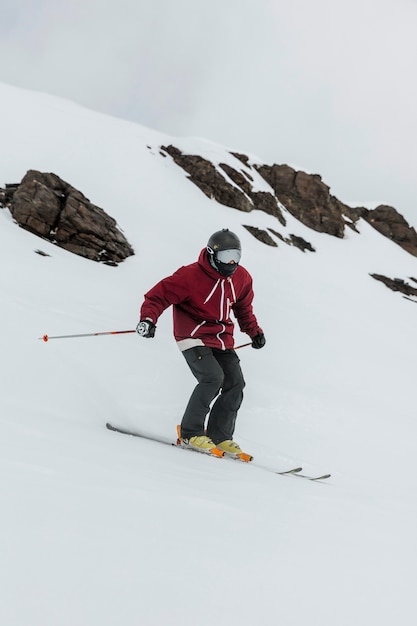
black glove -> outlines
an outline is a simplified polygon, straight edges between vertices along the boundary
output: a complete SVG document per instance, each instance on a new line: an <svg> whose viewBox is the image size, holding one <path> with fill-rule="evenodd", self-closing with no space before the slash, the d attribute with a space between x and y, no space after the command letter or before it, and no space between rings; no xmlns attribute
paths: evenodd
<svg viewBox="0 0 417 626"><path fill-rule="evenodd" d="M136 332L141 336L147 338L153 338L155 335L156 325L150 320L141 320L138 324L136 328Z"/></svg>
<svg viewBox="0 0 417 626"><path fill-rule="evenodd" d="M263 333L259 333L254 337L252 339L252 347L256 349L260 349L264 347L266 342L266 341L265 337Z"/></svg>

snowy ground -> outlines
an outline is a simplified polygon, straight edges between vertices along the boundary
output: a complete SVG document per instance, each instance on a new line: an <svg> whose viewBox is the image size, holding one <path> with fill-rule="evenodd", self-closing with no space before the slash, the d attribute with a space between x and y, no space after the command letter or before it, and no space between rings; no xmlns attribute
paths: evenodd
<svg viewBox="0 0 417 626"><path fill-rule="evenodd" d="M359 235L349 231L343 241L310 231L288 216L288 230L309 240L318 252L306 254L282 244L275 250L256 241L241 224L281 229L274 219L258 212L247 215L209 201L169 159L159 156L158 145L169 142L214 152L224 150L201 140L168 138L141 127L89 111L65 101L0 85L0 185L19 181L29 167L54 172L75 186L117 220L137 254L116 268L99 265L66 252L16 227L7 210L0 210L1 375L2 389L0 404L1 522L0 623L9 626L132 626L252 624L294 626L415 625L416 500L415 335L416 306L369 277L371 271L402 278L417 276L417 261L362 222ZM332 478L322 484L281 476L233 461L213 459L106 431L106 420L172 438L194 382L172 339L170 312L163 314L153 342L132 335L41 341L41 336L135 328L143 293L159 279L195 259L212 231L228 226L243 239L243 263L253 274L256 292L255 311L268 339L263 351L244 348L239 352L247 383L235 439L263 465L280 469L302 464L307 472L331 472ZM248 339L237 332L237 344ZM52 256L39 256L36 248Z"/></svg>

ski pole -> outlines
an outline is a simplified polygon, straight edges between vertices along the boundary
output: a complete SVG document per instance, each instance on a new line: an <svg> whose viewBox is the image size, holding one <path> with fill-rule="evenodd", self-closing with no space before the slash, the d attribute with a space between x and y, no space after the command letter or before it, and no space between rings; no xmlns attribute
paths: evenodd
<svg viewBox="0 0 417 626"><path fill-rule="evenodd" d="M124 330L122 331L115 331L101 332L81 334L75 334L59 336L49 336L46 334L39 338L37 338L46 342L51 339L75 338L82 337L87 337L105 335L114 335L130 333L135 333L137 330Z"/></svg>
<svg viewBox="0 0 417 626"><path fill-rule="evenodd" d="M46 334L37 339L47 342L52 339L77 338L78 338L107 335L115 335L122 334L135 333L137 330L125 330L121 331L111 331L91 333L77 334L73 334L58 336L50 336ZM252 341L247 343L243 344L234 347L235 350L252 345Z"/></svg>

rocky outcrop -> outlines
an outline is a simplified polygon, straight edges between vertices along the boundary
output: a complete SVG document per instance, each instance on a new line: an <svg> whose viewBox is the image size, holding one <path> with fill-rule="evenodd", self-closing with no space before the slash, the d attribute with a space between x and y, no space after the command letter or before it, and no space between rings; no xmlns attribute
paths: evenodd
<svg viewBox="0 0 417 626"><path fill-rule="evenodd" d="M330 193L330 187L323 182L321 176L298 171L287 165L265 165L251 164L249 156L234 152L230 153L237 161L236 167L223 163L216 165L197 155L185 154L174 146L161 146L161 154L171 156L176 163L187 172L189 179L209 197L224 205L246 212L258 209L276 217L284 227L286 223L284 208L304 225L316 231L340 238L344 237L346 227L358 232L357 224L361 217L382 234L411 254L417 257L417 233L393 207L382 205L371 211L363 207L350 207ZM313 246L303 238L296 235L285 237L276 231L268 229L277 237L287 244L296 246L303 250L315 251ZM264 230L254 227L245 226L255 237L268 245L276 245L275 240ZM268 183L273 193L256 191L254 182L258 175Z"/></svg>
<svg viewBox="0 0 417 626"><path fill-rule="evenodd" d="M258 209L276 217L285 225L285 220L276 198L272 193L256 191L253 190L253 179L247 168L239 171L227 164L221 162L218 167L209 161L197 155L184 154L176 147L170 145L161 147L161 153L169 154L177 165L186 171L190 180L208 197L215 200L221 204L246 212Z"/></svg>
<svg viewBox="0 0 417 626"><path fill-rule="evenodd" d="M200 156L184 154L177 148L171 145L161 147L162 152L170 155L175 162L187 172L190 179L208 196L227 206L246 212L258 209L276 217L285 226L286 220L280 207L280 203L301 222L312 229L342 238L346 224L351 225L360 217L360 212L345 205L330 194L328 186L323 183L320 176L298 172L287 165L250 165L248 156L237 153L231 153L245 168L239 170L221 162L218 167ZM253 191L253 179L258 174L269 184L275 193ZM345 220L345 214L349 219Z"/></svg>
<svg viewBox="0 0 417 626"><path fill-rule="evenodd" d="M248 213L253 207L250 201L242 190L230 184L225 179L211 162L196 155L185 155L172 145L166 147L162 146L160 151L168 153L173 158L174 162L187 172L189 178L208 198L213 198L223 205L235 208Z"/></svg>
<svg viewBox="0 0 417 626"><path fill-rule="evenodd" d="M393 279L379 274L373 273L375 274L370 274L373 278L383 283L387 287L393 291L401 293L408 297L412 296L417 297L417 288L412 286L408 283L402 279L398 278ZM410 277L410 280L417 284L417 279Z"/></svg>
<svg viewBox="0 0 417 626"><path fill-rule="evenodd" d="M287 244L299 248L303 253L307 250L311 252L316 252L312 245L303 238L290 233L289 237L285 237L274 229L268 227L268 229L272 234L282 241Z"/></svg>
<svg viewBox="0 0 417 626"><path fill-rule="evenodd" d="M243 224L244 228L249 232L257 239L261 242L272 247L277 247L278 245L276 241L271 236L269 232L272 234L285 244L299 248L303 252L307 251L315 252L315 250L311 245L311 244L301 237L291 234L287 238L272 228L268 228L267 230L252 226Z"/></svg>
<svg viewBox="0 0 417 626"><path fill-rule="evenodd" d="M173 145L160 147L161 156L169 156L186 172L189 179L208 197L226 206L248 213L256 209L275 217L285 227L289 212L300 222L313 230L340 238L344 237L346 226L359 233L357 226L360 219L365 220L379 232L411 254L417 257L417 233L393 207L382 205L371 211L363 207L350 208L330 193L330 187L324 183L319 175L298 171L287 165L262 165L251 163L247 155L232 152L226 162L214 163L198 155L185 154ZM100 208L92 204L81 192L54 174L30 170L20 183L6 185L4 189L0 189L0 207L7 206L20 226L70 251L89 259L115 265L135 253L114 220ZM245 225L246 229L261 242L274 247L278 246L277 240L305 251L315 252L314 247L302 237L295 234L283 235L278 230L270 228L266 230L252 225Z"/></svg>
<svg viewBox="0 0 417 626"><path fill-rule="evenodd" d="M359 214L340 202L329 193L329 187L324 184L318 175L308 175L303 172L297 172L287 165L259 166L251 165L248 156L238 153L230 153L239 162L235 168L223 162L216 165L197 155L185 154L174 146L161 146L161 155L170 155L174 162L187 172L189 179L209 197L224 205L246 212L257 209L277 218L282 225L286 226L286 220L282 209L282 205L300 221L315 230L343 238L345 224L354 227L355 221L359 218ZM286 244L294 245L302 250L314 251L313 246L302 238L295 235L284 237L275 231L271 231ZM277 246L276 242L267 231L251 226L245 226L257 239L271 246ZM254 182L255 177L265 185L265 180L274 192L258 191ZM348 216L348 221L344 219L344 215Z"/></svg>
<svg viewBox="0 0 417 626"><path fill-rule="evenodd" d="M275 241L269 234L266 230L255 227L248 225L243 225L254 237L263 243L272 247L277 247L278 244Z"/></svg>
<svg viewBox="0 0 417 626"><path fill-rule="evenodd" d="M69 251L91 260L102 262L111 265L116 265L135 253L115 221L100 208L94 205L79 191L53 173L43 173L30 169L19 184L6 186L0 193L0 202L9 208L14 219L23 228Z"/></svg>
<svg viewBox="0 0 417 626"><path fill-rule="evenodd" d="M362 217L372 225L376 230L396 243L412 255L417 256L417 234L414 228L409 225L402 215L397 212L395 208L385 205L380 205L373 210L363 210Z"/></svg>
<svg viewBox="0 0 417 626"><path fill-rule="evenodd" d="M287 165L263 165L255 167L265 180L270 184L279 200L291 214L308 227L316 231L343 238L346 221L343 216L350 214L350 209L336 198L330 194L330 188L324 183L319 175L312 175L301 171L297 171Z"/></svg>

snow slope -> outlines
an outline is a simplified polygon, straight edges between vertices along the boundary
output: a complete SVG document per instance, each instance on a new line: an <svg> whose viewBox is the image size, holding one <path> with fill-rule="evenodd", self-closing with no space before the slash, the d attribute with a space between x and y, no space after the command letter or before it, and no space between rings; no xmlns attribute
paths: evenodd
<svg viewBox="0 0 417 626"><path fill-rule="evenodd" d="M0 418L1 533L0 623L9 626L132 626L258 624L265 626L369 626L414 625L417 618L414 598L416 549L415 396L415 322L417 308L368 276L371 271L404 278L417 275L417 260L361 222L361 235L348 231L342 241L308 230L288 215L288 231L305 237L318 250L313 255L281 244L274 250L256 241L241 224L276 228L275 219L259 212L244 214L209 201L168 158L160 157L158 146L169 143L223 155L226 149L200 139L170 138L137 125L89 111L64 100L0 85L0 185L19 181L30 167L59 174L116 219L137 253L117 268L96 264L66 252L15 226L8 210L0 210L1 377ZM281 476L233 461L221 461L106 431L105 421L172 437L194 382L172 339L170 312L161 317L154 341L131 335L40 341L41 336L134 329L143 294L157 280L196 258L211 233L224 226L236 231L243 241L243 263L252 273L256 290L255 311L268 339L264 350L243 349L239 352L247 383L235 439L263 465L280 469L302 464L307 472L331 472L333 478L322 484ZM248 339L237 332L237 344ZM35 254L38 248L51 256Z"/></svg>

